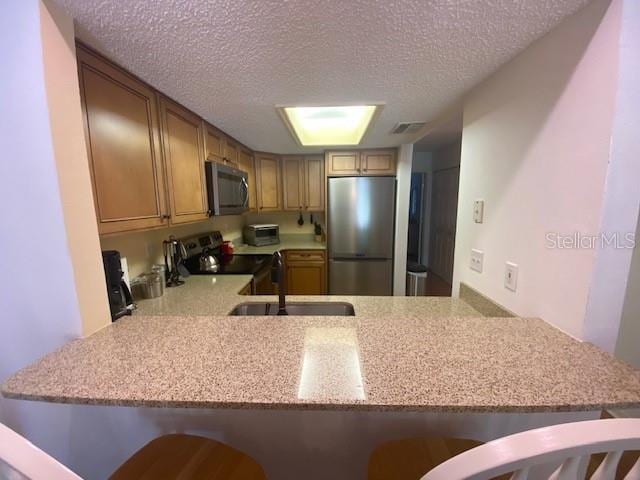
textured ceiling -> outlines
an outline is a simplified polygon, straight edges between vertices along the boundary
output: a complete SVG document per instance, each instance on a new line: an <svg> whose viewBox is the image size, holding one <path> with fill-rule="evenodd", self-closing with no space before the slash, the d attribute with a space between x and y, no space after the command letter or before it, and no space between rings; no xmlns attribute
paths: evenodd
<svg viewBox="0 0 640 480"><path fill-rule="evenodd" d="M253 149L283 153L313 151L297 145L277 114L274 105L385 102L385 108L363 140L362 146L394 146L409 140L409 136L389 134L397 121L432 120L437 114L507 60L583 5L589 0L279 0L55 0L76 19L77 36Z"/></svg>

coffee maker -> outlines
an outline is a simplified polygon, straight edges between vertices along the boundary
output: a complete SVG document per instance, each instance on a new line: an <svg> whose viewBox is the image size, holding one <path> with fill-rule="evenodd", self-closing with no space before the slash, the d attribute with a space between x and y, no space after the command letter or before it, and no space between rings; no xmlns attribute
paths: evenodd
<svg viewBox="0 0 640 480"><path fill-rule="evenodd" d="M124 273L122 272L120 252L113 250L102 251L103 262L105 273L109 303L112 320L113 321L126 315L131 315L134 307L132 297L130 291L123 278Z"/></svg>

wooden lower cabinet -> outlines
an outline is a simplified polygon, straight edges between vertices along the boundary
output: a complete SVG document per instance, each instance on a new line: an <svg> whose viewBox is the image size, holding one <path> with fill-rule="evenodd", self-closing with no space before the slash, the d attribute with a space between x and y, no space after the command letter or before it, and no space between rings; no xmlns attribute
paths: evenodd
<svg viewBox="0 0 640 480"><path fill-rule="evenodd" d="M324 250L287 250L285 253L285 261L287 288L287 295L322 295L326 294L326 256Z"/></svg>

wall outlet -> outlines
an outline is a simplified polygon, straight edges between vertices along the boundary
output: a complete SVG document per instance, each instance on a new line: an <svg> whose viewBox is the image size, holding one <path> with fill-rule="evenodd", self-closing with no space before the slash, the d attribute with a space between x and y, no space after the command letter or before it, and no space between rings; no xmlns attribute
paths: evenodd
<svg viewBox="0 0 640 480"><path fill-rule="evenodd" d="M514 263L510 262L506 262L505 272L504 283L505 288L515 292L517 287L518 265Z"/></svg>
<svg viewBox="0 0 640 480"><path fill-rule="evenodd" d="M482 251L475 249L471 249L471 255L470 268L477 272L482 273L483 269L483 257L484 255Z"/></svg>
<svg viewBox="0 0 640 480"><path fill-rule="evenodd" d="M483 223L484 205L484 201L482 200L478 200L474 201L474 209L473 214L474 222L477 223Z"/></svg>

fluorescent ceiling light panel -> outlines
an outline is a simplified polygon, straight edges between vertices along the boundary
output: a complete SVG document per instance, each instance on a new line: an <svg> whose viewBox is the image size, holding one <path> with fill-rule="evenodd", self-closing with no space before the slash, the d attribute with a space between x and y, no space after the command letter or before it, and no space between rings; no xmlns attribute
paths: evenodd
<svg viewBox="0 0 640 480"><path fill-rule="evenodd" d="M379 105L359 105L357 106L329 106L307 107L279 107L281 114L300 144L304 146L325 146L348 145L358 145L371 122L374 115Z"/></svg>

